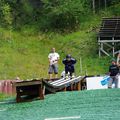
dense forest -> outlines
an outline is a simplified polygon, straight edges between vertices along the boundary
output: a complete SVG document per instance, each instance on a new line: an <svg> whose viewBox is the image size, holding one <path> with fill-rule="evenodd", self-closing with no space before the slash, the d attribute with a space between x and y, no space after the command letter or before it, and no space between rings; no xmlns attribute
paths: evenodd
<svg viewBox="0 0 120 120"><path fill-rule="evenodd" d="M116 4L116 5L120 4L120 0L0 0L0 25L3 27L11 29L15 29L20 30L22 26L29 25L35 25L36 27L36 29L44 31L53 30L61 31L63 32L67 30L68 31L73 31L80 27L79 26L83 17L88 15L89 14L96 13L100 11L98 10L105 9L108 7Z"/></svg>

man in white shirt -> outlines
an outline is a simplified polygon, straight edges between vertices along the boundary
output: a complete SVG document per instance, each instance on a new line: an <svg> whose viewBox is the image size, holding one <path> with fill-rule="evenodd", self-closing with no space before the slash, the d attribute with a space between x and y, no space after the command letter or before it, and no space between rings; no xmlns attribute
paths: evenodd
<svg viewBox="0 0 120 120"><path fill-rule="evenodd" d="M56 53L55 48L52 48L51 53L50 52L48 56L49 62L49 70L48 71L49 75L49 79L52 79L52 75L54 71L55 77L56 78L57 78L58 70L58 61L60 57L58 53Z"/></svg>

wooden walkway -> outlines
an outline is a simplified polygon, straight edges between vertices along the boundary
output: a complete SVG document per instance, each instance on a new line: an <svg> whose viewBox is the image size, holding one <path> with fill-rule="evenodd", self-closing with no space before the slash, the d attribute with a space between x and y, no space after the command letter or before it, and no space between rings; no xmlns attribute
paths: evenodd
<svg viewBox="0 0 120 120"><path fill-rule="evenodd" d="M62 78L55 81L51 81L43 80L43 85L44 85L46 90L52 93L54 93L58 91L64 91L71 90L69 91L76 90L81 90L81 85L82 79L83 81L85 77L81 76L77 76L79 77L76 77L72 79L68 78L69 79Z"/></svg>
<svg viewBox="0 0 120 120"><path fill-rule="evenodd" d="M120 17L114 17L112 18L104 18L102 19L102 23L98 34L98 38L99 52L99 57L103 54L108 55L106 56L111 56L111 54L114 58L115 54L117 54L119 52L120 48L119 49L120 43Z"/></svg>

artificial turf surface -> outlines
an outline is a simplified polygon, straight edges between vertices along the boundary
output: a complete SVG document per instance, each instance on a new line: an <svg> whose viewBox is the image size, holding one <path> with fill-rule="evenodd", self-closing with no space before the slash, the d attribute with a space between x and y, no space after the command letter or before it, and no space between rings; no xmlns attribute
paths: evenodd
<svg viewBox="0 0 120 120"><path fill-rule="evenodd" d="M54 118L53 120L57 119L56 120L64 119L71 120L120 120L120 89L106 89L104 90L79 91L69 92L61 92L54 94L47 95L44 100L38 100L30 102L19 103L15 103L13 97L12 100L11 98L9 103L7 103L8 100L3 101L6 103L0 103L0 120L49 120L49 118ZM70 117L74 117L76 116L80 116L80 118L68 118Z"/></svg>

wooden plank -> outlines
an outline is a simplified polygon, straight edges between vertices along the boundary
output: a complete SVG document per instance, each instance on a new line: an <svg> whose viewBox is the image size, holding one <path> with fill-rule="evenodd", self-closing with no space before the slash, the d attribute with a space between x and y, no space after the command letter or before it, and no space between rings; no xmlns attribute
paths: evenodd
<svg viewBox="0 0 120 120"><path fill-rule="evenodd" d="M44 95L42 86L39 86L39 89L38 89L40 100L43 100L44 99Z"/></svg>
<svg viewBox="0 0 120 120"><path fill-rule="evenodd" d="M80 85L77 84L81 81L81 80L85 78L86 77L83 77L79 76L79 77L72 79L71 79L67 81L63 81L65 82L61 81L61 84L59 81L59 84L54 85L44 80L43 79L43 84L44 84L47 90L53 93L59 91L63 91L61 90L66 91L68 87L69 88L71 89L69 90L74 90L75 85L77 85L79 85L77 86L76 89L76 90L80 90L82 88L79 88L78 87L79 86L80 87Z"/></svg>
<svg viewBox="0 0 120 120"><path fill-rule="evenodd" d="M120 42L120 40L101 40L97 42L103 43L105 42L109 43L116 42Z"/></svg>
<svg viewBox="0 0 120 120"><path fill-rule="evenodd" d="M29 86L34 84L35 85L42 84L42 81L40 80L33 80L31 81L26 81L16 82L15 81L14 86L18 87L16 86Z"/></svg>
<svg viewBox="0 0 120 120"><path fill-rule="evenodd" d="M81 81L77 83L77 89L78 91L81 90Z"/></svg>
<svg viewBox="0 0 120 120"><path fill-rule="evenodd" d="M61 83L55 86L61 86L72 82L76 80L76 81L80 81L77 79L83 78L80 76L73 79L69 79L71 80L66 81L63 83Z"/></svg>
<svg viewBox="0 0 120 120"><path fill-rule="evenodd" d="M34 80L30 81L23 81L15 83L14 85L16 88L16 94L17 92L16 98L16 102L19 102L26 101L26 99L24 99L21 97L26 95L29 96L33 95L31 96L39 97L42 101L44 98L44 97L42 85L42 81L40 80Z"/></svg>
<svg viewBox="0 0 120 120"><path fill-rule="evenodd" d="M67 81L71 78L66 79L64 78L57 80L53 82L50 83L53 85L55 85L65 81Z"/></svg>

